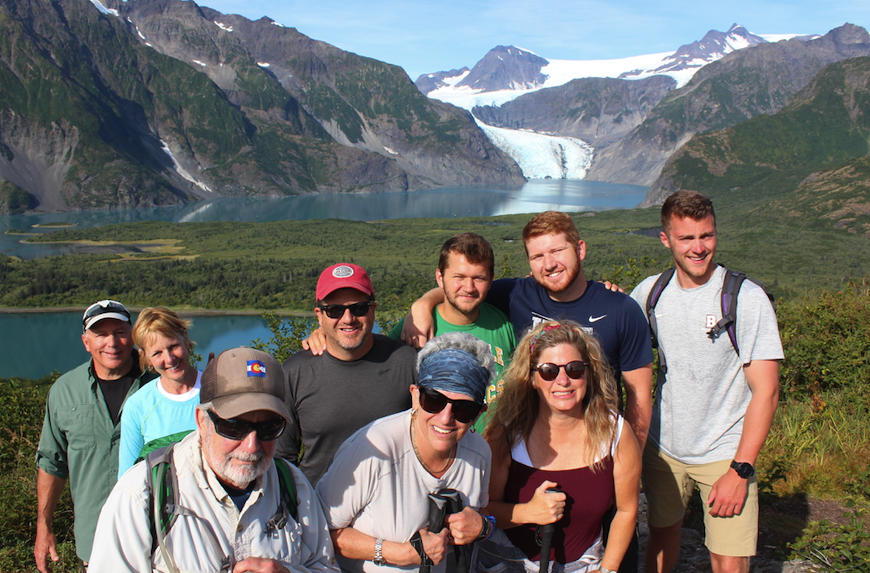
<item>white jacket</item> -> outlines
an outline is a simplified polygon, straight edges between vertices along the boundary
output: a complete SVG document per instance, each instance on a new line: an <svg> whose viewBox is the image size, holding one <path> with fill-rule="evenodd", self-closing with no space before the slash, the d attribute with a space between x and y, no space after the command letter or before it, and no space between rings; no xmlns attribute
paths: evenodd
<svg viewBox="0 0 870 573"><path fill-rule="evenodd" d="M298 499L298 523L291 516L284 528L265 533L266 525L280 507L280 485L274 463L258 482L240 513L209 466L203 462L198 433L194 431L175 446L173 465L178 479L178 504L194 515L178 515L166 536L165 543L182 573L215 573L232 570L234 564L251 556L278 560L293 573L338 572L330 536L317 494L301 471L291 465ZM100 514L88 571L92 573L168 572L160 548L152 552L151 494L146 481L146 462L141 462L125 473L114 488ZM217 555L213 537L219 542L223 555ZM224 558L229 558L229 569L225 568Z"/></svg>

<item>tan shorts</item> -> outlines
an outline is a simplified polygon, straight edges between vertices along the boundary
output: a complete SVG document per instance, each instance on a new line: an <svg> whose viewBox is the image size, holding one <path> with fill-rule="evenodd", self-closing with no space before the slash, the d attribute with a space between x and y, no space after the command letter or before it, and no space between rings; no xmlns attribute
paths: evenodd
<svg viewBox="0 0 870 573"><path fill-rule="evenodd" d="M654 444L647 442L643 455L643 486L648 504L648 522L650 526L664 528L673 525L683 518L696 484L700 490L702 503L707 499L715 482L729 470L731 460L694 465L684 464L660 452ZM753 475L749 480L748 496L741 513L731 517L715 517L704 511L704 522L706 531L705 544L711 552L725 556L755 556L758 531L758 505L757 476Z"/></svg>

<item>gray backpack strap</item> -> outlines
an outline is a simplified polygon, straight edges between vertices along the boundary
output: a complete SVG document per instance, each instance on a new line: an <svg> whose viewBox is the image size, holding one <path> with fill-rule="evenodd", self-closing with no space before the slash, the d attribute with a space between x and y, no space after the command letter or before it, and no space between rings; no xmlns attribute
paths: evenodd
<svg viewBox="0 0 870 573"><path fill-rule="evenodd" d="M660 380L667 372L666 360L663 352L659 347L657 336L658 333L655 312L655 307L659 300L663 291L671 280L675 272L675 267L671 267L663 272L655 282L647 298L646 304L645 308L650 330L652 347L658 349L659 361L659 367L658 371Z"/></svg>
<svg viewBox="0 0 870 573"><path fill-rule="evenodd" d="M196 513L189 509L179 505L177 475L173 463L174 443L166 447L155 450L146 456L148 486L152 497L152 551L159 550L170 573L181 573L171 553L165 543L166 537L180 515L194 519L201 519ZM225 555L211 523L202 519L216 554L220 557L222 565L221 571L229 571L230 559Z"/></svg>

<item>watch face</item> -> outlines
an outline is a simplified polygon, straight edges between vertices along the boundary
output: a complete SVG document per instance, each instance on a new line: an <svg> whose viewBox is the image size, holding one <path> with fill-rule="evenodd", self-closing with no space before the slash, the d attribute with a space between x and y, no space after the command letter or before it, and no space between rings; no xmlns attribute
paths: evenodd
<svg viewBox="0 0 870 573"><path fill-rule="evenodd" d="M735 461L732 461L731 466L735 470L739 477L746 479L750 478L754 473L754 469L752 465L748 463L739 463Z"/></svg>

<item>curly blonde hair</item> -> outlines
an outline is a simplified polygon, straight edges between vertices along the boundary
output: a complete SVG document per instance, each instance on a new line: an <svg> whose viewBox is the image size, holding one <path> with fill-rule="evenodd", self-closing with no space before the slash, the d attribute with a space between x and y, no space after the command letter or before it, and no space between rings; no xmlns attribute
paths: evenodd
<svg viewBox="0 0 870 573"><path fill-rule="evenodd" d="M542 322L530 329L518 343L510 364L503 377L504 387L502 394L496 399L495 412L484 433L487 440L501 430L512 449L521 439L528 442L539 413L540 399L538 392L533 386L532 378L535 374L532 367L537 365L541 354L544 350L562 344L567 344L577 349L587 364L586 376L587 388L582 402L587 444L587 464L593 471L603 468L602 452L608 451L616 436L615 414L617 410L617 386L607 360L597 339L586 331L576 322L565 320Z"/></svg>

